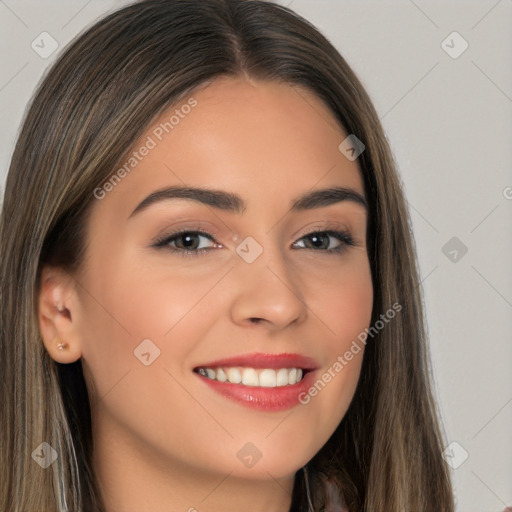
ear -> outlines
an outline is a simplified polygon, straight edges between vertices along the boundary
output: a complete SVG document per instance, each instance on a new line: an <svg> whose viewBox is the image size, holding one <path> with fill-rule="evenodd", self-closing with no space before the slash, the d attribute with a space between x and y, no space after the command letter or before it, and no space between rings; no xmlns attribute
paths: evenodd
<svg viewBox="0 0 512 512"><path fill-rule="evenodd" d="M50 356L59 363L70 363L79 359L82 354L81 340L78 329L79 307L79 302L74 279L67 271L50 267L43 267L41 274L41 281L38 302L38 323L41 336L46 349Z"/></svg>

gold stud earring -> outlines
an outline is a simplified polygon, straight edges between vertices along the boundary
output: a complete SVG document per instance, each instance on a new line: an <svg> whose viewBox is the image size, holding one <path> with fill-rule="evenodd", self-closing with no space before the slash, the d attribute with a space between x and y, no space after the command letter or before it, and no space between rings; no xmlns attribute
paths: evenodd
<svg viewBox="0 0 512 512"><path fill-rule="evenodd" d="M56 335L57 342L58 340L57 346L58 350L62 351L66 349L68 346L67 344L60 340L61 339L57 336Z"/></svg>

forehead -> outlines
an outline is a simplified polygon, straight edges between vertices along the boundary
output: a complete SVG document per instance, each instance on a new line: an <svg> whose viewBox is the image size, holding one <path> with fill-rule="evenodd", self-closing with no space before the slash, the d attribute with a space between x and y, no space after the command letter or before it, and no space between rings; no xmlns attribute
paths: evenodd
<svg viewBox="0 0 512 512"><path fill-rule="evenodd" d="M327 106L310 91L287 83L274 81L250 81L244 78L221 77L198 89L164 112L150 125L121 165L128 169L122 181L106 198L110 204L117 198L119 208L129 215L128 209L136 207L135 202L156 189L172 185L207 186L236 192L247 199L248 207L274 202L284 206L285 197L293 198L311 188L338 186L350 187L365 195L357 162L345 158L338 146L348 136Z"/></svg>

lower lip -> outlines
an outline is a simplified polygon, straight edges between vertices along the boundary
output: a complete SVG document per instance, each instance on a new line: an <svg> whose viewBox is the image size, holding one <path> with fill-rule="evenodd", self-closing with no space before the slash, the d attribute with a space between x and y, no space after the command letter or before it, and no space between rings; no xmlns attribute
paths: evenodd
<svg viewBox="0 0 512 512"><path fill-rule="evenodd" d="M198 377L215 391L227 398L251 408L266 411L280 411L289 409L301 403L299 397L304 396L314 381L315 371L309 371L300 382L293 385L289 385L277 387L270 387L248 386L241 384L236 384L214 380L196 373Z"/></svg>

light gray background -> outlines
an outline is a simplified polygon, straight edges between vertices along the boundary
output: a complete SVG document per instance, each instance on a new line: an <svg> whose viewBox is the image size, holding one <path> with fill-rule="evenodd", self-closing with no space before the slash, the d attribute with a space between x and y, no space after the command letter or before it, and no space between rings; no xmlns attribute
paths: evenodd
<svg viewBox="0 0 512 512"><path fill-rule="evenodd" d="M336 46L362 80L374 102L393 149L406 190L419 256L437 393L448 444L454 442L446 456L456 468L451 470L456 491L457 512L502 511L506 504L512 505L512 273L511 269L512 239L512 0L426 2L418 0L372 1L322 0L281 0L316 25ZM56 1L0 0L1 51L0 98L1 111L0 182L3 190L8 164L24 109L40 77L65 44L97 18L130 2L123 0L80 0ZM30 46L44 30L59 42L59 50L44 60ZM455 30L470 44L467 50L455 59L448 55L440 44ZM450 38L445 42L455 51L461 48L459 40ZM443 247L454 236L460 248L448 246L443 254ZM462 257L460 242L469 249Z"/></svg>

